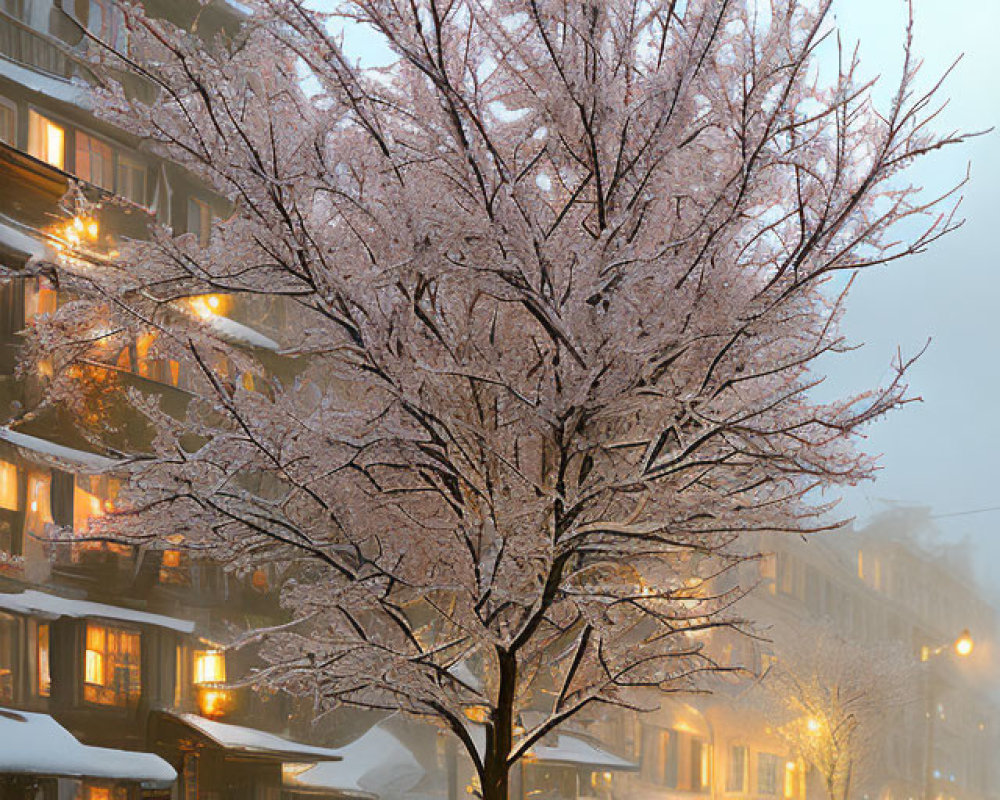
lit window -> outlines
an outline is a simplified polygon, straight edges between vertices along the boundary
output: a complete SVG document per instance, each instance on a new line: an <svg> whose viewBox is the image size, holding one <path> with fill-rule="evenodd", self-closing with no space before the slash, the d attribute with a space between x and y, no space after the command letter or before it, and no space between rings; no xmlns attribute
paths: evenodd
<svg viewBox="0 0 1000 800"><path fill-rule="evenodd" d="M223 683L226 679L225 656L221 650L200 650L194 652L194 683L198 685Z"/></svg>
<svg viewBox="0 0 1000 800"><path fill-rule="evenodd" d="M16 146L17 121L16 106L12 103L4 98L0 98L0 142L13 146Z"/></svg>
<svg viewBox="0 0 1000 800"><path fill-rule="evenodd" d="M208 244L211 227L211 211L208 204L196 198L188 198L187 231L194 234L203 247Z"/></svg>
<svg viewBox="0 0 1000 800"><path fill-rule="evenodd" d="M129 795L127 787L123 786L95 785L86 785L84 791L83 800L128 800Z"/></svg>
<svg viewBox="0 0 1000 800"><path fill-rule="evenodd" d="M783 791L784 799L789 800L795 796L796 772L796 765L794 761L788 761L785 765L785 770Z"/></svg>
<svg viewBox="0 0 1000 800"><path fill-rule="evenodd" d="M29 114L29 134L28 151L30 155L59 169L63 169L65 162L65 129L33 110Z"/></svg>
<svg viewBox="0 0 1000 800"><path fill-rule="evenodd" d="M120 487L120 483L117 479L102 475L81 475L76 478L74 486L73 509L73 527L75 532L81 533L86 531L88 522L91 518L102 516L114 509L114 502Z"/></svg>
<svg viewBox="0 0 1000 800"><path fill-rule="evenodd" d="M114 191L114 154L110 145L90 135L77 131L75 135L75 174L81 178L95 185L110 191Z"/></svg>
<svg viewBox="0 0 1000 800"><path fill-rule="evenodd" d="M140 635L135 632L88 623L86 636L84 688L84 700L101 704L122 706L137 701L141 690L140 677Z"/></svg>
<svg viewBox="0 0 1000 800"><path fill-rule="evenodd" d="M50 653L49 634L50 629L48 623L40 623L37 627L36 642L37 692L40 697L49 697L51 692L51 679L49 653Z"/></svg>
<svg viewBox="0 0 1000 800"><path fill-rule="evenodd" d="M15 465L11 463L0 461L0 508L15 511L20 510L19 495L19 476L18 471Z"/></svg>
<svg viewBox="0 0 1000 800"><path fill-rule="evenodd" d="M119 154L117 174L117 193L135 204L146 206L146 168L144 164L124 154Z"/></svg>

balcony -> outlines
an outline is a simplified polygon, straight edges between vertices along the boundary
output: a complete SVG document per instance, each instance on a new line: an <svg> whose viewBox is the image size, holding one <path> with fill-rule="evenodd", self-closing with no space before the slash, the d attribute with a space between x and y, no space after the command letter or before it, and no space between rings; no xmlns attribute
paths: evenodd
<svg viewBox="0 0 1000 800"><path fill-rule="evenodd" d="M82 58L69 46L43 33L38 32L25 23L0 11L0 54L10 60L31 68L68 81L77 77L89 82L93 81L93 75L85 65Z"/></svg>

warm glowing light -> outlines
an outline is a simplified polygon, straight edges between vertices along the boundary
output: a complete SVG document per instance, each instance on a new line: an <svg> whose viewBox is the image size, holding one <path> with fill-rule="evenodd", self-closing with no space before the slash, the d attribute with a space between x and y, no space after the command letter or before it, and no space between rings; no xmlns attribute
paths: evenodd
<svg viewBox="0 0 1000 800"><path fill-rule="evenodd" d="M786 800L790 800L795 794L795 775L796 765L794 761L787 761L785 767L785 773L783 791L783 795Z"/></svg>
<svg viewBox="0 0 1000 800"><path fill-rule="evenodd" d="M30 502L30 508L32 512L37 512L38 508L38 502L34 500Z"/></svg>
<svg viewBox="0 0 1000 800"><path fill-rule="evenodd" d="M89 684L100 685L104 685L103 653L94 650L88 649L85 655L85 682Z"/></svg>
<svg viewBox="0 0 1000 800"><path fill-rule="evenodd" d="M99 223L95 220L88 220L86 223L86 232L88 237L93 240L96 240L99 234Z"/></svg>
<svg viewBox="0 0 1000 800"><path fill-rule="evenodd" d="M958 655L963 657L970 655L974 647L974 643L969 631L964 629L955 643L955 650Z"/></svg>
<svg viewBox="0 0 1000 800"><path fill-rule="evenodd" d="M223 683L226 679L225 656L221 650L204 650L194 652L194 683L198 685Z"/></svg>
<svg viewBox="0 0 1000 800"><path fill-rule="evenodd" d="M50 164L60 169L64 166L64 134L63 129L49 122L46 126L46 147L45 160Z"/></svg>
<svg viewBox="0 0 1000 800"><path fill-rule="evenodd" d="M208 318L220 314L221 300L218 295L209 295L194 298L190 301L192 308L197 315L203 318Z"/></svg>
<svg viewBox="0 0 1000 800"><path fill-rule="evenodd" d="M113 501L109 500L105 500L103 505L105 512L109 513L113 511L115 507Z"/></svg>
<svg viewBox="0 0 1000 800"><path fill-rule="evenodd" d="M810 733L818 733L820 729L820 723L817 719L813 718L809 718L807 721L807 728Z"/></svg>
<svg viewBox="0 0 1000 800"><path fill-rule="evenodd" d="M198 702L200 711L203 716L210 717L218 717L224 715L230 708L232 704L232 697L230 692L223 690L202 690L199 695Z"/></svg>
<svg viewBox="0 0 1000 800"><path fill-rule="evenodd" d="M468 707L464 711L465 715L470 721L481 724L485 723L489 716L488 709L484 706L477 705Z"/></svg>

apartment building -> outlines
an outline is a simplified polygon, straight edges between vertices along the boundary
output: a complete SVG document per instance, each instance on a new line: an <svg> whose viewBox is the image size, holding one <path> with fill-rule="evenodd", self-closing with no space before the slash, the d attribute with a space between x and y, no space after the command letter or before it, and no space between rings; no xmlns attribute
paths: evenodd
<svg viewBox="0 0 1000 800"><path fill-rule="evenodd" d="M118 48L128 48L128 28L115 0L0 0L0 267L7 276L0 283L0 797L101 800L150 797L277 800L283 793L319 796L366 795L353 780L338 750L297 742L287 736L292 708L287 697L268 698L224 685L253 662L253 651L227 652L226 645L242 630L281 617L267 571L234 577L208 561L189 561L181 550L144 551L87 539L88 520L113 510L118 489L113 455L143 441L147 433L121 400L124 388L157 394L166 410L183 412L185 378L176 363L150 358L150 341L133 341L106 364L79 373L81 406L71 412L40 408L37 376L17 369L21 334L38 315L50 313L71 298L52 273L17 275L31 258L52 259L64 246L84 241L92 253L112 256L122 237L143 237L153 221L204 238L214 217L225 213L225 203L181 170L146 153L134 139L95 117L83 83L93 80L87 60L89 33ZM239 21L240 9L222 0L150 0L145 11L210 36ZM280 309L255 309L255 329L241 324L232 297L199 297L205 315L217 319L227 335L251 349L275 346L266 332L281 328ZM87 216L76 214L62 201L74 185L91 201ZM289 765L304 776L318 762L327 765L323 776L307 775L297 789L286 784ZM152 88L124 75L126 91L151 98ZM56 528L73 533L54 541L50 534Z"/></svg>

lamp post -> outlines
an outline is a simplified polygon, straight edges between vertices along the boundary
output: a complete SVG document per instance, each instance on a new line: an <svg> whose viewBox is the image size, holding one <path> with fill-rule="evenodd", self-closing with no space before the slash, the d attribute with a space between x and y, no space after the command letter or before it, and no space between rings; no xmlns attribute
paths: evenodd
<svg viewBox="0 0 1000 800"><path fill-rule="evenodd" d="M960 657L966 657L971 654L974 646L973 640L968 629L964 629L955 641L934 648L927 646L921 647L920 661L926 665L925 669L927 716L924 769L924 800L933 800L933 761L935 722L937 711L934 690L933 676L930 665L932 659L953 649L955 654Z"/></svg>

